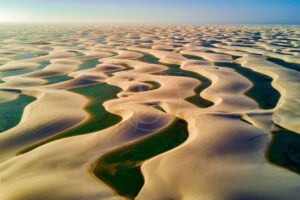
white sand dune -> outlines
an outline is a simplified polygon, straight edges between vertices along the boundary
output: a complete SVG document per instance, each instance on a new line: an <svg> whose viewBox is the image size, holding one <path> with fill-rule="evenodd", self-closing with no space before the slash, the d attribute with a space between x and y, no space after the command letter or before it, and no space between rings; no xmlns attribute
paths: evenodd
<svg viewBox="0 0 300 200"><path fill-rule="evenodd" d="M298 116L300 112L300 103L299 101L300 97L297 91L300 91L300 72L285 68L267 61L264 57L256 56L247 56L239 61L244 66L252 69L261 73L267 74L273 78L273 86L280 92L282 96L274 112L274 122L286 128L294 131L300 134L300 122Z"/></svg>
<svg viewBox="0 0 300 200"><path fill-rule="evenodd" d="M268 156L275 124L300 134L299 118L300 100L300 72L269 61L265 58L277 58L289 63L299 64L299 27L263 26L129 26L78 26L56 26L45 28L34 26L29 30L24 27L24 34L33 36L22 42L23 35L11 27L3 27L14 36L0 41L0 72L2 76L0 86L0 105L17 99L20 94L32 96L37 99L26 106L19 123L14 127L0 133L0 200L66 200L127 199L118 194L115 190L93 174L95 163L105 155L127 145L133 145L165 130L178 118L187 121L189 136L185 142L174 148L146 160L141 167L145 182L135 199L148 200L226 200L259 199L273 200L300 199L299 176L296 172L297 163L293 169L273 163ZM81 135L64 138L46 143L23 154L17 154L33 145L90 122L93 118L86 106L94 100L69 90L97 84L106 84L122 89L119 93L102 103L107 112L122 117L121 121L105 129ZM217 62L228 63L239 63L243 67L273 78L272 87L279 91L280 98L275 108L261 109L257 101L244 94L256 84L233 69L217 66ZM196 95L213 103L205 108L191 102L188 98ZM196 93L196 87L207 84L200 93ZM92 60L93 63L85 68L79 68ZM200 59L189 59L185 55L196 56ZM50 61L43 69L41 62ZM206 82L200 78L195 75L207 78ZM282 32L281 36L276 36L277 32ZM159 62L152 58L148 54L154 56ZM39 34L42 28L45 34ZM16 74L6 75L12 72Z"/></svg>

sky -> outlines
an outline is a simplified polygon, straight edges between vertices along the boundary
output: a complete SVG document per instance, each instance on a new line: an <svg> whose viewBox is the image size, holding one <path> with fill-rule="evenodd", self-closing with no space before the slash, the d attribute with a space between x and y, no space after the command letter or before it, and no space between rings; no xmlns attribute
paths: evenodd
<svg viewBox="0 0 300 200"><path fill-rule="evenodd" d="M145 24L143 23L152 24L300 24L300 0L143 0L50 0L0 0L0 23L20 23L24 22L29 23L90 23L113 24Z"/></svg>

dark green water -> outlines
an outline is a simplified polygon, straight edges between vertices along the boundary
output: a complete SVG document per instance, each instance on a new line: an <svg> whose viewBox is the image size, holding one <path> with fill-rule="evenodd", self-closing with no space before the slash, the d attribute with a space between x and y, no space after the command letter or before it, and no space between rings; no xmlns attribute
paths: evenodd
<svg viewBox="0 0 300 200"><path fill-rule="evenodd" d="M279 65L280 65L286 68L294 70L300 72L300 64L286 62L280 59L268 57L267 60Z"/></svg>
<svg viewBox="0 0 300 200"><path fill-rule="evenodd" d="M67 75L59 75L57 76L53 76L45 78L44 79L48 81L45 85L49 85L65 81L73 79L74 78Z"/></svg>
<svg viewBox="0 0 300 200"><path fill-rule="evenodd" d="M137 60L139 60L143 62L154 64L163 64L161 63L160 63L159 59L158 59L154 56L150 55L152 54L148 54L141 52L138 53L142 53L145 55Z"/></svg>
<svg viewBox="0 0 300 200"><path fill-rule="evenodd" d="M20 122L25 106L26 106L36 100L36 98L22 94L18 97L18 98L12 101L0 104L0 116L3 116L1 117L0 118L0 132L6 131L7 130L15 126ZM17 93L20 93L22 91L17 91Z"/></svg>
<svg viewBox="0 0 300 200"><path fill-rule="evenodd" d="M227 67L234 69L234 70L248 79L253 83L253 87L250 88L245 94L256 101L262 109L270 109L274 108L277 104L280 97L280 93L275 89L272 87L271 83L273 80L271 77L255 72L250 69L245 68L238 64L234 63L215 63L216 66Z"/></svg>
<svg viewBox="0 0 300 200"><path fill-rule="evenodd" d="M284 128L277 125L278 130L272 132L274 138L268 153L268 156L271 162L277 165L281 166L297 173L300 174L300 135L297 133Z"/></svg>
<svg viewBox="0 0 300 200"><path fill-rule="evenodd" d="M148 137L133 144L128 145L117 149L101 157L97 162L94 172L97 177L110 186L120 195L132 199L136 196L142 187L144 183L144 179L141 170L141 166L144 161L176 147L183 143L188 137L187 123L182 120L178 120L166 129L152 136L148 136Z"/></svg>
<svg viewBox="0 0 300 200"><path fill-rule="evenodd" d="M77 127L63 133L47 139L39 143L29 147L20 152L21 154L29 151L49 142L63 138L90 133L93 132L102 130L111 126L121 121L122 118L116 115L107 112L103 106L103 103L108 100L116 98L116 94L122 90L120 88L103 83L95 85L83 87L70 90L71 91L82 95L90 99L92 101L85 107L86 111L92 116L89 121Z"/></svg>
<svg viewBox="0 0 300 200"><path fill-rule="evenodd" d="M77 71L81 70L88 69L96 67L96 65L100 64L99 60L98 62L99 58L95 59L90 59L84 62L77 70Z"/></svg>
<svg viewBox="0 0 300 200"><path fill-rule="evenodd" d="M201 60L205 60L202 58L197 56L189 55L186 54L184 55L183 56L188 59Z"/></svg>

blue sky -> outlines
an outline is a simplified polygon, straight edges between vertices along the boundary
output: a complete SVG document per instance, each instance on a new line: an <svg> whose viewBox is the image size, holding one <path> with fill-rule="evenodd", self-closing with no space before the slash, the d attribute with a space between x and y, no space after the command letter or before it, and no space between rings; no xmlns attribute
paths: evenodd
<svg viewBox="0 0 300 200"><path fill-rule="evenodd" d="M261 23L300 24L300 0L204 0L167 0L149 0L145 1L137 0L51 0L0 0L0 22L45 22L66 23L70 22L75 23L150 23L193 24L225 24Z"/></svg>

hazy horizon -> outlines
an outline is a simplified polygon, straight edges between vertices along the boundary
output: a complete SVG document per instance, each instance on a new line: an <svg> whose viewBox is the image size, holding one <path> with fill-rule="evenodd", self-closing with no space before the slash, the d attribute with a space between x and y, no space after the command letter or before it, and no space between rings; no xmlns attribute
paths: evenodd
<svg viewBox="0 0 300 200"><path fill-rule="evenodd" d="M11 0L10 2L0 2L0 23L77 23L81 24L85 23L96 24L300 24L300 2L296 0L290 0L286 1L280 0L273 1L269 0L262 0L244 1L230 0L226 2L219 0L213 0L209 1L205 0L199 1L193 0L181 1L177 0L170 2L164 0L160 1L156 0L149 2L144 2L135 0L131 0L124 2L119 0L108 3L102 0L65 0L61 1L55 0L50 1L46 0L42 2L35 0Z"/></svg>

